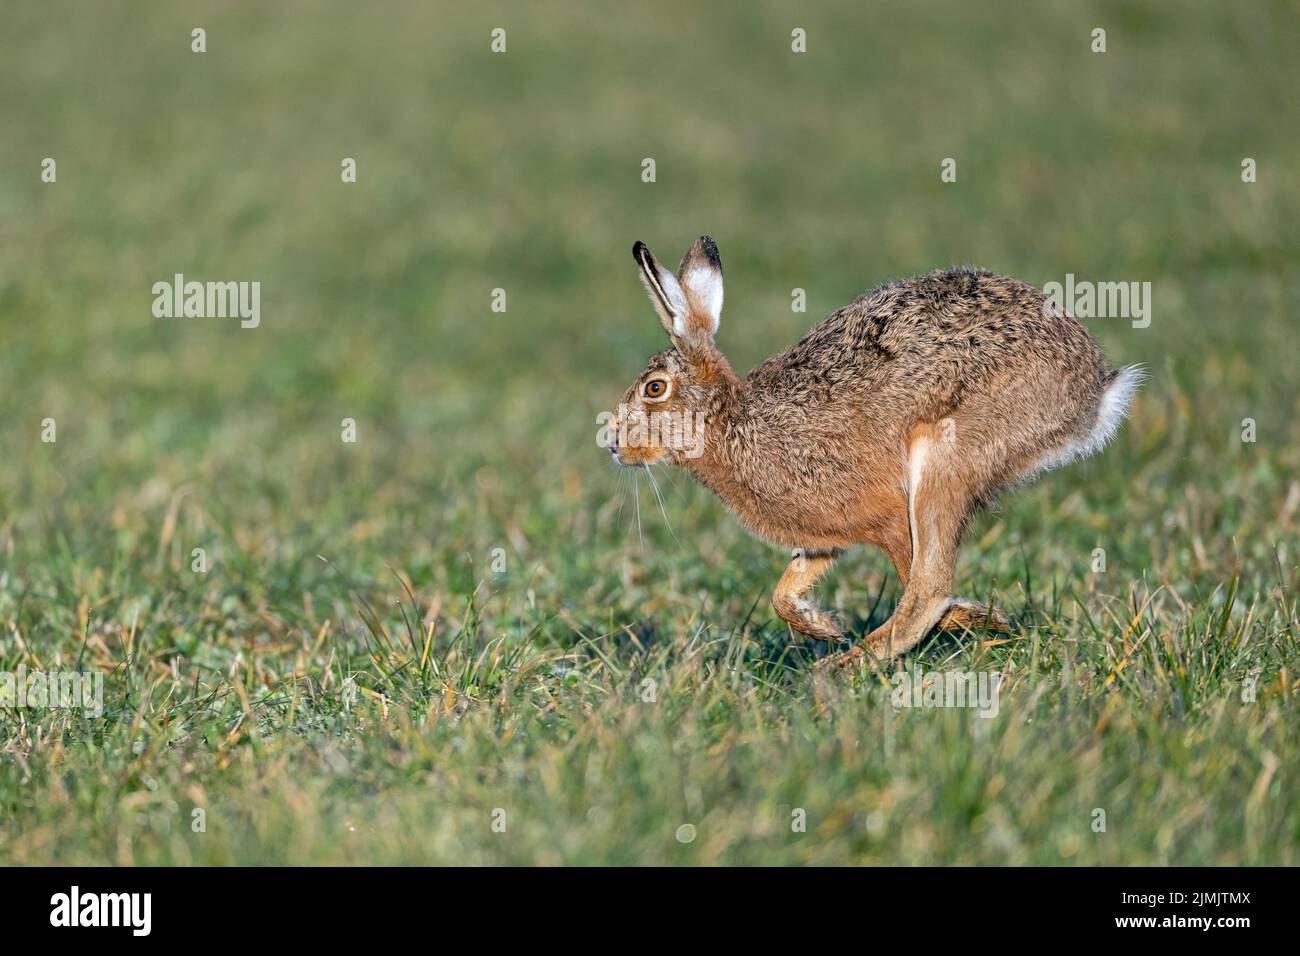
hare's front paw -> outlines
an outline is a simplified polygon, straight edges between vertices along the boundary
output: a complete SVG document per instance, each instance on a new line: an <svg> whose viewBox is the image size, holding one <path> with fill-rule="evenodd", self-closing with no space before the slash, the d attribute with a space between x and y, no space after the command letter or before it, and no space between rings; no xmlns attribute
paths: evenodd
<svg viewBox="0 0 1300 956"><path fill-rule="evenodd" d="M844 636L844 629L837 615L832 612L827 612L810 605L806 602L802 602L797 608L778 608L778 615L795 630L806 637L842 645L849 643L849 638Z"/></svg>
<svg viewBox="0 0 1300 956"><path fill-rule="evenodd" d="M796 631L810 638L846 644L842 625L835 614L824 611L802 596L779 589L772 600L773 607L778 616Z"/></svg>
<svg viewBox="0 0 1300 956"><path fill-rule="evenodd" d="M829 551L818 552L795 549L790 563L778 584L772 599L772 605L778 616L795 630L808 637L836 642L845 642L842 625L835 615L818 607L807 597L819 579L830 567L837 552Z"/></svg>

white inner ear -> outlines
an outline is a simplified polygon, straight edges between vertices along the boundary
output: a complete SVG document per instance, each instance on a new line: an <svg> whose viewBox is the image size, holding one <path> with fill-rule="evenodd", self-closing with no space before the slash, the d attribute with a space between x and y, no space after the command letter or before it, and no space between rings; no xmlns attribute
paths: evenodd
<svg viewBox="0 0 1300 956"><path fill-rule="evenodd" d="M680 336L685 335L688 306L684 291L674 275L665 269L655 269L655 278L672 313L673 335Z"/></svg>
<svg viewBox="0 0 1300 956"><path fill-rule="evenodd" d="M719 269L706 266L698 266L688 271L684 277L685 285L699 304L709 315L711 322L711 332L716 334L720 326L720 317L723 305L724 292L722 275Z"/></svg>

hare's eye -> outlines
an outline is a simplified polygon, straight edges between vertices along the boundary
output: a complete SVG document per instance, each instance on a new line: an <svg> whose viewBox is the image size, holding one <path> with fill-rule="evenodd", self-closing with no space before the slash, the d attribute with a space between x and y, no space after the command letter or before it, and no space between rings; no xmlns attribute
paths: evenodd
<svg viewBox="0 0 1300 956"><path fill-rule="evenodd" d="M645 395L650 398L658 398L664 396L666 389L666 382L656 379L646 383L643 390Z"/></svg>

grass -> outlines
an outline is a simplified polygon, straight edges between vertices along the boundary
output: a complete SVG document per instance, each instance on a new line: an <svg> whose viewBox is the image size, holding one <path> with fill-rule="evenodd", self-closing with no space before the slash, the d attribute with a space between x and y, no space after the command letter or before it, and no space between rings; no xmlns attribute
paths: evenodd
<svg viewBox="0 0 1300 956"><path fill-rule="evenodd" d="M1290 864L1300 863L1296 573L1300 437L1294 316L1300 303L1300 187L1289 169L1300 143L1286 82L1300 20L1288 5L918 4L869 12L845 3L805 10L771 2L606 9L588 4L435 10L421 5L175 3L142 14L127 4L16 3L0 39L0 61L20 91L0 105L0 671L85 668L104 673L105 715L0 707L0 863ZM885 677L821 682L807 663L826 648L794 641L766 604L786 556L744 533L703 490L664 474L665 515L644 484L633 493L595 445L596 419L664 343L627 251L641 237L667 260L703 231L718 239L729 277L720 346L747 369L871 284L958 261L1035 281L1152 281L1153 323L1089 322L1114 363L1145 362L1151 375L1119 440L1103 454L1006 498L976 524L963 551L959 591L997 597L1018 621L1011 641L936 637L900 666L1002 672L997 717L955 709L894 709ZM151 285L173 275L262 282L262 324L153 318ZM898 591L883 555L848 554L821 592L862 629L884 618ZM489 30L507 27L508 53L489 53ZM808 30L808 54L788 52L794 26ZM358 183L339 182L342 157L358 159ZM189 52L193 27L208 29L208 53ZM942 158L958 159L958 182L940 183ZM1095 26L1107 27L1108 53L1089 52ZM808 314L790 312L794 287L807 289ZM45 156L58 160L57 184L38 177ZM1258 160L1258 182L1240 181L1244 156ZM642 158L656 158L657 182L640 181ZM357 421L358 442L341 442L342 419ZM490 311L494 288L508 291L507 312Z"/></svg>

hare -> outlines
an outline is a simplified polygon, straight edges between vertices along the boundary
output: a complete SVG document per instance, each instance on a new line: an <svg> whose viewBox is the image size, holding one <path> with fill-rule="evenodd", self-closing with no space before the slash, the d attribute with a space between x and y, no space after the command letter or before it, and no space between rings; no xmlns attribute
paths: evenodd
<svg viewBox="0 0 1300 956"><path fill-rule="evenodd" d="M775 613L796 631L814 638L844 643L842 626L809 599L809 593L844 549L867 542L884 550L905 588L890 619L834 660L847 665L867 655L883 660L908 651L933 630L1009 629L1000 611L952 595L955 561L960 540L973 514L1002 489L1101 449L1118 429L1143 374L1137 366L1111 369L1087 329L1030 284L980 270L960 267L887 283L832 314L791 347L740 378L715 344L723 303L723 267L714 241L705 235L690 247L675 274L661 265L641 241L632 248L641 279L673 347L656 354L624 397L611 423L610 453L621 466L646 466L663 461L680 465L719 497L753 534L795 551L771 598Z"/></svg>

